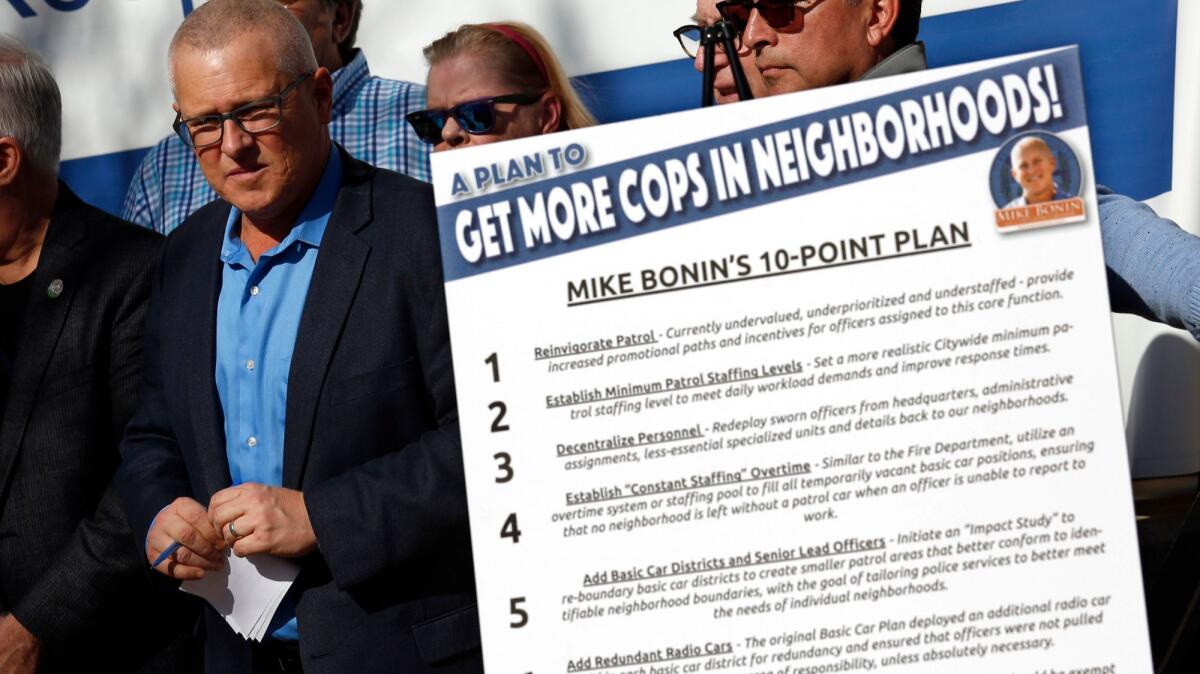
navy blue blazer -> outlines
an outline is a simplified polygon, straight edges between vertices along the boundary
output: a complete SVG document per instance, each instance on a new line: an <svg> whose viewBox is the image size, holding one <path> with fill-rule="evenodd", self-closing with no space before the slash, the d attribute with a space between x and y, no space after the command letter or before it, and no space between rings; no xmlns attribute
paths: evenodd
<svg viewBox="0 0 1200 674"><path fill-rule="evenodd" d="M301 654L305 672L482 672L461 451L435 210L429 185L356 161L343 151L344 179L321 245L299 327L287 392L283 487L302 490L320 548L303 559L296 594ZM156 512L181 495L204 503L231 483L221 409L214 379L216 314L221 275L219 254L230 205L220 199L200 209L167 239L153 286L145 333L145 391L142 404L123 437L118 483L133 527L142 541ZM210 607L206 611L206 671L224 673L251 672L251 648Z"/></svg>

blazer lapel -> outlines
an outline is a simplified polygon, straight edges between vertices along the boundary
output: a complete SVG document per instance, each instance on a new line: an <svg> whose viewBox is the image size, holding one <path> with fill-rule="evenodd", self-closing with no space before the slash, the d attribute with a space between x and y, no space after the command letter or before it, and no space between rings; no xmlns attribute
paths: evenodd
<svg viewBox="0 0 1200 674"><path fill-rule="evenodd" d="M60 183L59 194L36 269L31 276L30 296L18 346L18 358L14 366L0 431L0 495L4 492L24 436L26 427L50 360L61 335L81 278L85 246L90 217L81 217L77 212L83 205L67 187ZM57 292L51 292L52 283Z"/></svg>
<svg viewBox="0 0 1200 674"><path fill-rule="evenodd" d="M322 241L301 318L291 364L287 394L285 439L283 469L283 487L300 489L310 447L317 406L336 346L359 286L371 247L355 234L371 221L371 168L351 158L342 150L344 173L343 183Z"/></svg>
<svg viewBox="0 0 1200 674"><path fill-rule="evenodd" d="M222 269L219 257L224 235L224 225L230 213L230 207L217 209L206 226L204 249L198 254L187 256L189 268L181 277L196 280L185 289L180 306L187 307L187 324L179 330L181 349L163 348L163 354L173 353L182 360L183 377L199 460L208 493L196 497L206 503L209 496L231 484L223 419L215 379L216 345L216 316Z"/></svg>

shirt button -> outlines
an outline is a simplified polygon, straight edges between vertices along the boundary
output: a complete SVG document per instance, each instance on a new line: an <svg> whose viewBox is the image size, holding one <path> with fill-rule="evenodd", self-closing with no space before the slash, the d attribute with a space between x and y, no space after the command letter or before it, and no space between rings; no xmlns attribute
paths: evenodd
<svg viewBox="0 0 1200 674"><path fill-rule="evenodd" d="M255 361L251 359L246 361L246 369L252 371L255 369Z"/></svg>
<svg viewBox="0 0 1200 674"><path fill-rule="evenodd" d="M253 296L257 296L259 294L260 290L258 286L253 286L250 290L250 294Z"/></svg>
<svg viewBox="0 0 1200 674"><path fill-rule="evenodd" d="M256 438L256 437L251 436L253 437L248 438L247 443L247 445L251 448L253 448L257 446L258 442Z"/></svg>

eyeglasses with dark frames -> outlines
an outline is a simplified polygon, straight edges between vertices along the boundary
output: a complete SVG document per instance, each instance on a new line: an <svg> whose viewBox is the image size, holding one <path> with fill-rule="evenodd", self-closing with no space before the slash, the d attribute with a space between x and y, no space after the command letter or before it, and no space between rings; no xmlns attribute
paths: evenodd
<svg viewBox="0 0 1200 674"><path fill-rule="evenodd" d="M679 27L673 31L673 35L676 39L685 53L691 58L695 59L703 46L702 38L705 30L703 26L688 24Z"/></svg>
<svg viewBox="0 0 1200 674"><path fill-rule="evenodd" d="M314 73L307 73L301 75L276 95L248 103L226 113L199 116L184 120L178 112L172 127L185 145L192 149L202 149L216 145L222 142L225 122L230 119L242 130L250 134L259 134L270 130L280 125L283 119L282 102L288 95Z"/></svg>
<svg viewBox="0 0 1200 674"><path fill-rule="evenodd" d="M470 100L447 109L429 109L412 112L405 116L407 120L422 141L436 145L442 141L442 132L447 119L454 118L459 127L469 134L476 135L489 133L494 129L497 121L495 105L501 103L531 104L539 100L545 93L518 93Z"/></svg>

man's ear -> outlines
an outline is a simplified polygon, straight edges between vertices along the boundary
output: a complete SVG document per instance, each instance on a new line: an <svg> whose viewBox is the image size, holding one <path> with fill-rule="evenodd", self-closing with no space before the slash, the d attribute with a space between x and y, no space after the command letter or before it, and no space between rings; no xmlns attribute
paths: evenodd
<svg viewBox="0 0 1200 674"><path fill-rule="evenodd" d="M900 10L900 4L902 0L865 0L865 4L868 5L870 13L867 25L867 40L869 45L874 48L878 48L884 45L893 32Z"/></svg>
<svg viewBox="0 0 1200 674"><path fill-rule="evenodd" d="M353 2L338 2L336 6L332 29L334 43L340 47L348 36L354 23L357 12L357 3Z"/></svg>
<svg viewBox="0 0 1200 674"><path fill-rule="evenodd" d="M24 162L23 151L14 138L7 136L0 136L0 188L7 187L14 183L22 169Z"/></svg>
<svg viewBox="0 0 1200 674"><path fill-rule="evenodd" d="M332 118L332 108L333 86L331 74L325 67L319 67L313 76L313 81L314 91L318 106L318 114L322 124L326 125L330 123Z"/></svg>
<svg viewBox="0 0 1200 674"><path fill-rule="evenodd" d="M543 134L556 132L561 130L562 118L562 105L560 99L552 92L547 92L541 102L541 111L542 123L540 128Z"/></svg>

